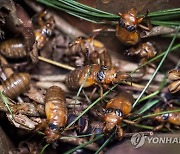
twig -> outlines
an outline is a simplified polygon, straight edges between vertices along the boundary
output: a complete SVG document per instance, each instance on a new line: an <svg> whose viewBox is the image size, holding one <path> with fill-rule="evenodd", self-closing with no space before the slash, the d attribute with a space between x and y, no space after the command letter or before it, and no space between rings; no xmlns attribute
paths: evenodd
<svg viewBox="0 0 180 154"><path fill-rule="evenodd" d="M73 138L69 137L67 138L63 138L65 139L61 138L60 140L66 143L69 143L75 145L80 145L86 142L88 142L87 139L83 138L81 138L71 137ZM90 150L97 151L98 147L99 148L97 144L95 143L91 143L87 145L83 148L86 148ZM70 134L66 134L64 131L63 136L67 136Z"/></svg>
<svg viewBox="0 0 180 154"><path fill-rule="evenodd" d="M47 89L52 86L57 86L61 87L64 91L68 92L69 91L66 86L62 83L58 82L37 82L36 81L35 86L39 88Z"/></svg>
<svg viewBox="0 0 180 154"><path fill-rule="evenodd" d="M155 26L157 27L153 27L150 31L144 31L140 34L141 38L144 38L154 36L166 34L174 33L177 31L175 30L177 29L163 26Z"/></svg>
<svg viewBox="0 0 180 154"><path fill-rule="evenodd" d="M30 119L25 115L21 114L14 115L12 116L11 114L7 114L7 119L8 117L9 121L15 125L15 127L20 128L27 130L34 130L36 126L38 123L37 123Z"/></svg>
<svg viewBox="0 0 180 154"><path fill-rule="evenodd" d="M60 74L62 75L56 74L58 75L45 75L47 76L43 75L31 75L31 79L35 79L41 81L52 81L50 82L57 81L61 81L61 82L65 81L66 75Z"/></svg>
<svg viewBox="0 0 180 154"><path fill-rule="evenodd" d="M40 56L38 56L38 59L45 62L59 67L69 70L74 70L75 68L61 63L48 59Z"/></svg>

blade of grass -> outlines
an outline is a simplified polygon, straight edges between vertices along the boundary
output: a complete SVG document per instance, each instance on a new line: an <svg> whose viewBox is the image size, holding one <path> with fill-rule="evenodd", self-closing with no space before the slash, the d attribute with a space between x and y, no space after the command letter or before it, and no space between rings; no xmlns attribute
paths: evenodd
<svg viewBox="0 0 180 154"><path fill-rule="evenodd" d="M65 8L56 6L56 5L50 2L46 2L42 1L40 2L44 4L52 7L63 11L69 14L77 17L84 20L95 23L101 24L105 24L107 22L103 21L105 18L106 17L99 17L91 16L93 15L89 13L83 14L79 12L80 13L70 10L69 10ZM113 20L113 18L109 18L109 19L107 17L107 21L108 20Z"/></svg>
<svg viewBox="0 0 180 154"><path fill-rule="evenodd" d="M85 75L83 82L80 87L76 95L74 106L74 110L75 108L75 107L77 103L78 98L85 83L86 83L87 79L91 72L91 67L92 69L91 65L90 67Z"/></svg>
<svg viewBox="0 0 180 154"><path fill-rule="evenodd" d="M50 144L46 144L42 149L40 152L40 154L43 154L45 150Z"/></svg>
<svg viewBox="0 0 180 154"><path fill-rule="evenodd" d="M50 6L68 13L72 15L80 18L94 23L103 24L107 21L118 21L120 17L119 15L107 12L85 5L74 0L37 0L37 1L46 5ZM172 26L176 26L179 24L173 21L170 22L169 19L178 18L180 15L180 9L178 8L174 8L176 9L172 9L162 10L154 12L150 12L147 16L147 17L157 21L152 21L157 25L163 25ZM160 22L157 20L165 20L167 21ZM141 14L140 16L142 16Z"/></svg>
<svg viewBox="0 0 180 154"><path fill-rule="evenodd" d="M144 96L144 97L140 99L138 103L142 102L143 101L151 98L159 93L159 90L156 91L146 96Z"/></svg>
<svg viewBox="0 0 180 154"><path fill-rule="evenodd" d="M92 16L93 14L98 16L101 17L103 17L100 15L103 15L105 17L109 17L113 16L114 17L118 17L119 19L119 16L117 15L112 14L107 12L105 12L101 10L96 9L92 7L90 7L81 3L80 3L76 1L70 0L72 1L66 0L57 0L60 2L75 8L77 9L81 9L80 8L84 10L86 12L91 13L89 12L93 13Z"/></svg>
<svg viewBox="0 0 180 154"><path fill-rule="evenodd" d="M102 135L99 135L93 139L76 147L64 153L65 154L71 154L75 151L84 147L87 145L92 143L98 140L104 136L104 134L100 134Z"/></svg>
<svg viewBox="0 0 180 154"><path fill-rule="evenodd" d="M85 20L91 22L100 24L104 24L106 22L100 21L98 20L103 20L101 19L97 19L99 18L93 19L95 18L90 17L87 15L75 12L67 10L67 9L60 7L62 8L60 8L52 3L50 2L43 1L40 3L46 4L44 5L48 5L56 9L58 9L68 13L71 15L72 15Z"/></svg>
<svg viewBox="0 0 180 154"><path fill-rule="evenodd" d="M110 142L115 134L115 130L110 136L101 146L96 152L95 154L99 154L99 152L101 152L106 145Z"/></svg>
<svg viewBox="0 0 180 154"><path fill-rule="evenodd" d="M175 14L179 14L180 12L180 8L175 8L171 9L167 9L153 12L151 12L146 16L151 17L166 15Z"/></svg>
<svg viewBox="0 0 180 154"><path fill-rule="evenodd" d="M147 111L148 110L153 106L159 102L159 100L155 100L151 101L152 100L149 101L141 108L134 113L138 114L141 114Z"/></svg>
<svg viewBox="0 0 180 154"><path fill-rule="evenodd" d="M143 128L144 129L153 130L154 128L154 127L146 125L138 124L134 124L135 127Z"/></svg>
<svg viewBox="0 0 180 154"><path fill-rule="evenodd" d="M151 21L154 20L160 20L160 21L164 20L168 20L168 19L172 21L172 19L178 19L179 18L179 14L170 14L172 15L167 15L154 17L151 17Z"/></svg>
<svg viewBox="0 0 180 154"><path fill-rule="evenodd" d="M133 105L133 109L134 108L145 92L154 78L162 65L169 52L172 47L172 46L175 41L177 34L179 30L179 26L175 36L173 38L170 44L163 57L155 71L150 79L141 93L134 103Z"/></svg>
<svg viewBox="0 0 180 154"><path fill-rule="evenodd" d="M52 0L50 1L46 0L46 5L48 1L49 3L53 4L59 8L57 9L62 9L64 11L69 13L70 12L74 12L83 14L96 17L101 18L115 18L119 17L118 18L120 17L117 15L112 14L107 12L101 11L91 7L89 7L86 5L84 5L80 3L77 3L80 5L76 5L77 2L74 1L68 2L65 0L52 1ZM37 1L44 3L44 1L40 0ZM85 7L80 7L83 5ZM89 9L90 8L92 9Z"/></svg>
<svg viewBox="0 0 180 154"><path fill-rule="evenodd" d="M154 130L154 127L148 125L136 124L133 126L137 127L150 130ZM166 128L162 128L161 131L169 132L167 131L170 131Z"/></svg>
<svg viewBox="0 0 180 154"><path fill-rule="evenodd" d="M180 26L180 22L178 21L163 21L151 20L151 23L154 25L159 25L163 26L174 27L174 28L178 26Z"/></svg>
<svg viewBox="0 0 180 154"><path fill-rule="evenodd" d="M157 88L159 89L154 92L146 96L141 99L140 99L138 103L139 103L147 99L149 99L153 97L159 93L166 84L166 76L164 76L159 88Z"/></svg>
<svg viewBox="0 0 180 154"><path fill-rule="evenodd" d="M90 136L95 135L101 135L103 133L99 133L95 134L88 134L75 136L64 136L60 138L62 139L75 138L81 138Z"/></svg>
<svg viewBox="0 0 180 154"><path fill-rule="evenodd" d="M101 24L105 24L107 22L103 22L96 19L97 20L91 19L89 19L88 16L81 15L70 12L69 14L70 14L74 16L82 19L90 22L94 23L98 24L96 23Z"/></svg>
<svg viewBox="0 0 180 154"><path fill-rule="evenodd" d="M45 135L45 133L40 131L35 131L40 135Z"/></svg>
<svg viewBox="0 0 180 154"><path fill-rule="evenodd" d="M114 16L115 15L101 10L99 10L97 9L83 4L76 1L68 0L57 0L62 2L66 1L67 3L67 1L72 4L86 9L90 11L93 11L99 13L110 15ZM117 14L116 16L118 16Z"/></svg>
<svg viewBox="0 0 180 154"><path fill-rule="evenodd" d="M0 96L3 102L11 115L13 118L13 114L9 106L9 101L4 95L1 90L0 92Z"/></svg>

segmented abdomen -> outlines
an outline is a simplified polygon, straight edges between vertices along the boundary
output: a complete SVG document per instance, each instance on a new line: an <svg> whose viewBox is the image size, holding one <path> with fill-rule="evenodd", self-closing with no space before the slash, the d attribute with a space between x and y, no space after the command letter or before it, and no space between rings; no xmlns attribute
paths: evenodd
<svg viewBox="0 0 180 154"><path fill-rule="evenodd" d="M56 126L59 128L61 128L65 127L67 120L67 112L66 103L65 94L63 90L60 87L56 86L51 86L47 91L45 98L45 111L47 118L48 124Z"/></svg>
<svg viewBox="0 0 180 154"><path fill-rule="evenodd" d="M83 84L83 87L88 87L93 85L96 84L97 80L97 74L99 71L101 67L102 66L98 64L95 64L91 65L87 65L83 67L78 68L73 71L70 72L67 76L65 82L67 87L74 89L77 89ZM82 83L86 80L86 82L84 84Z"/></svg>
<svg viewBox="0 0 180 154"><path fill-rule="evenodd" d="M76 89L80 87L80 82L81 78L85 73L84 74L84 69L83 68L85 67L80 67L82 68L78 68L73 71L70 72L67 76L65 80L65 83L67 87L72 89Z"/></svg>
<svg viewBox="0 0 180 154"><path fill-rule="evenodd" d="M27 52L25 47L24 46L23 41L19 39L8 39L10 40L6 40L1 43L0 44L0 53L6 57L9 58L22 58L27 56Z"/></svg>
<svg viewBox="0 0 180 154"><path fill-rule="evenodd" d="M22 93L29 88L30 82L30 78L29 74L25 73L15 73L13 74L2 83L3 91L4 94L8 97L12 99L16 97Z"/></svg>

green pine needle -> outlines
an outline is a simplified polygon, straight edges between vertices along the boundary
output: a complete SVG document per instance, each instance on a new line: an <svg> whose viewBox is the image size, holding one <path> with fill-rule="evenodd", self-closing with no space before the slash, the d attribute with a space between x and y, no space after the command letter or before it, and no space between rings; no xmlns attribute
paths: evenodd
<svg viewBox="0 0 180 154"><path fill-rule="evenodd" d="M153 106L159 102L159 100L152 100L154 101L151 100L149 101L141 108L134 113L138 114L142 114L148 110Z"/></svg>
<svg viewBox="0 0 180 154"><path fill-rule="evenodd" d="M42 149L40 152L40 154L43 154L46 149L50 144L46 144Z"/></svg>
<svg viewBox="0 0 180 154"><path fill-rule="evenodd" d="M77 17L87 21L94 22L92 23L104 24L108 21L117 21L121 18L120 17L118 14L114 14L97 9L80 3L74 0L37 0L37 1L46 5L63 11L69 14ZM161 25L165 26L178 27L180 24L180 22L178 21L172 21L172 19L178 19L180 16L180 8L176 8L172 9L169 9L152 12L150 12L147 16L151 21L153 25Z"/></svg>
<svg viewBox="0 0 180 154"><path fill-rule="evenodd" d="M8 110L12 117L13 117L13 114L9 106L9 101L5 95L4 95L2 91L0 91L0 97Z"/></svg>
<svg viewBox="0 0 180 154"><path fill-rule="evenodd" d="M76 147L64 153L65 154L71 154L75 151L84 147L87 145L92 143L100 139L104 136L104 134L100 134L102 135L99 135L93 139Z"/></svg>
<svg viewBox="0 0 180 154"><path fill-rule="evenodd" d="M114 131L109 137L101 146L96 152L95 154L99 154L99 152L103 150L106 145L111 141L114 136L116 131Z"/></svg>

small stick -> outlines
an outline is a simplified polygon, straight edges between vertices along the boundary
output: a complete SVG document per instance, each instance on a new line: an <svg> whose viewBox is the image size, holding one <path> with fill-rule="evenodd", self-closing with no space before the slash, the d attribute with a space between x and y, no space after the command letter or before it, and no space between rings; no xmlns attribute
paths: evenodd
<svg viewBox="0 0 180 154"><path fill-rule="evenodd" d="M130 86L142 89L144 88L144 86L131 82L121 82L127 85L131 85Z"/></svg>
<svg viewBox="0 0 180 154"><path fill-rule="evenodd" d="M177 31L175 30L177 29L163 26L155 26L157 27L153 27L150 31L143 31L140 35L141 38L144 38L154 36L166 34L174 33Z"/></svg>
<svg viewBox="0 0 180 154"><path fill-rule="evenodd" d="M55 81L59 81L64 82L66 77L66 75L62 74L61 75L57 74L55 75L45 75L47 76L43 75L31 75L31 78L34 79L41 81L51 81L51 82Z"/></svg>
<svg viewBox="0 0 180 154"><path fill-rule="evenodd" d="M48 59L40 56L38 56L38 59L44 62L57 66L71 71L75 69L75 68L61 63Z"/></svg>
<svg viewBox="0 0 180 154"><path fill-rule="evenodd" d="M64 137L60 138L61 141L67 143L69 143L75 145L80 145L86 142L89 142L84 138L79 138L73 137L63 138ZM93 151L97 151L99 147L96 143L91 143L87 145L83 148L86 148ZM66 133L63 133L63 137L65 134Z"/></svg>
<svg viewBox="0 0 180 154"><path fill-rule="evenodd" d="M68 92L69 91L65 85L65 84L58 82L37 82L36 81L35 86L39 88L47 89L52 86L57 86L61 87L64 91Z"/></svg>

